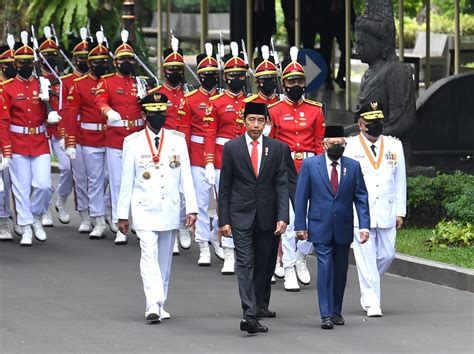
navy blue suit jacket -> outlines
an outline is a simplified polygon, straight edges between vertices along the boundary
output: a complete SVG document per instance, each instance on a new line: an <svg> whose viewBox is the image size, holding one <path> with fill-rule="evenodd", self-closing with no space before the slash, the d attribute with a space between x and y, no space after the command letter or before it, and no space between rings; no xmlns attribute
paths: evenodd
<svg viewBox="0 0 474 354"><path fill-rule="evenodd" d="M295 231L308 231L310 242L325 244L350 244L353 239L353 203L357 212L361 229L370 229L370 220L368 198L368 194L359 163L353 159L345 157L341 157L341 174L337 194L333 193L328 174L325 153L320 155L304 160L298 178L295 201Z"/></svg>

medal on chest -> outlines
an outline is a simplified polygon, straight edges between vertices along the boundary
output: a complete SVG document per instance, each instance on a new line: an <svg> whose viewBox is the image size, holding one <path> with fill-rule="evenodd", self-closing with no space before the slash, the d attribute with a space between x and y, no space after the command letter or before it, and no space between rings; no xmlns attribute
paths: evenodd
<svg viewBox="0 0 474 354"><path fill-rule="evenodd" d="M180 156L178 155L171 155L169 158L170 162L169 165L172 169L176 168L180 166Z"/></svg>
<svg viewBox="0 0 474 354"><path fill-rule="evenodd" d="M159 167L160 158L161 152L163 146L164 138L163 130L161 130L161 131L158 148L156 154L155 152L149 135L148 128L145 128L145 133L149 147L151 153L152 161L156 169L160 168ZM143 175L144 179L149 179L151 176L149 172L145 171ZM146 176L144 175L147 174Z"/></svg>

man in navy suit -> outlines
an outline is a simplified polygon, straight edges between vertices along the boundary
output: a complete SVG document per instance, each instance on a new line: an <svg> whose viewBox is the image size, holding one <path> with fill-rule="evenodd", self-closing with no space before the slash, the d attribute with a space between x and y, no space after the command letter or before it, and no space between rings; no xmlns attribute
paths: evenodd
<svg viewBox="0 0 474 354"><path fill-rule="evenodd" d="M334 324L343 326L342 305L347 276L349 251L353 236L353 204L357 212L360 229L360 242L364 243L369 239L370 218L369 213L368 194L359 163L352 159L342 156L345 146L343 126L327 126L325 131L324 146L326 153L304 160L300 172L297 185L295 201L295 228L297 236L300 240L308 240L313 243L318 260L317 288L318 294L320 313L322 319L321 328L326 329L332 329Z"/></svg>

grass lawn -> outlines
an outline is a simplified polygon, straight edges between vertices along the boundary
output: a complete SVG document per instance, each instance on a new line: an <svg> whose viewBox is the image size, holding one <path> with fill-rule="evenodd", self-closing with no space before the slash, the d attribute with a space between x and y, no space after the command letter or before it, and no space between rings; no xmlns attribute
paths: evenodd
<svg viewBox="0 0 474 354"><path fill-rule="evenodd" d="M474 268L474 247L458 248L442 248L438 246L433 246L431 251L426 241L432 234L432 229L403 229L397 232L396 249L397 252L432 260L452 264L458 266L469 268Z"/></svg>

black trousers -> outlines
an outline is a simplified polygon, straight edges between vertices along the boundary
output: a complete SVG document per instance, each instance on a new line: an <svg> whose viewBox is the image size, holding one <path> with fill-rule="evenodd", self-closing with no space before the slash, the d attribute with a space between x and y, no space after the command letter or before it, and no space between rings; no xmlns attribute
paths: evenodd
<svg viewBox="0 0 474 354"><path fill-rule="evenodd" d="M280 237L274 235L273 230L268 231L260 229L257 218L250 229L244 229L232 228L236 257L236 270L243 314L243 319L255 318L259 308L268 308L271 294L271 278L273 274L277 256Z"/></svg>
<svg viewBox="0 0 474 354"><path fill-rule="evenodd" d="M341 13L337 15L331 12L329 12L321 29L320 35L321 43L321 53L327 65L329 73L326 81L331 81L331 57L334 37L336 39L341 53L337 78L341 79L345 78L345 15Z"/></svg>

